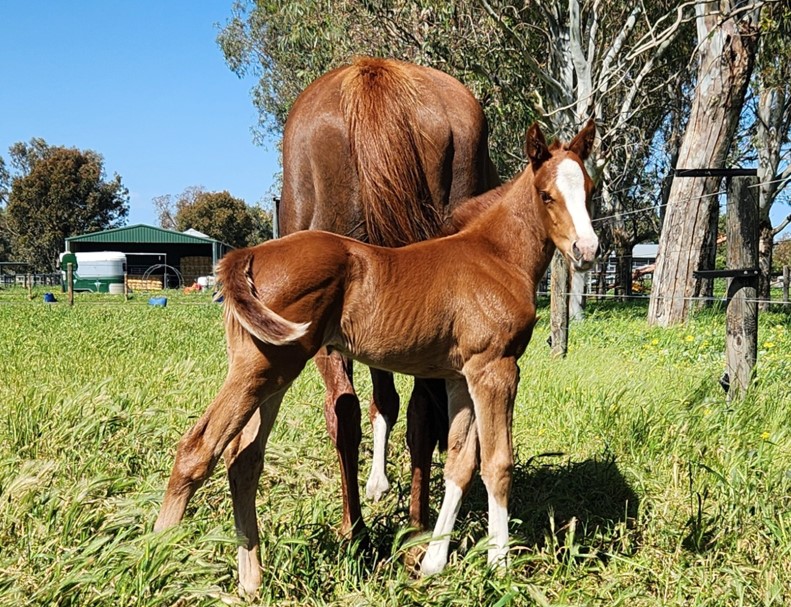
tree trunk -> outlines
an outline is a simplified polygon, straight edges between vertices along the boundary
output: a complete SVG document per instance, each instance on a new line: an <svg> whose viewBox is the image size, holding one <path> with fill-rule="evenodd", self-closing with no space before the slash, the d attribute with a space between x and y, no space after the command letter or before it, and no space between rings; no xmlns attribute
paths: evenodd
<svg viewBox="0 0 791 607"><path fill-rule="evenodd" d="M716 261L719 212L718 202L713 199L709 213L709 222L707 231L704 237L703 246L699 267L702 270L711 270L715 268ZM714 278L700 278L695 283L695 287L693 293L693 298L705 298L703 301L691 302L695 308L707 308L712 306L714 289ZM728 202L729 210L732 202L729 197Z"/></svg>
<svg viewBox="0 0 791 607"><path fill-rule="evenodd" d="M771 292L772 257L774 234L772 226L766 221L761 221L759 226L758 247L758 266L759 272L757 297L760 301L759 306L759 311L768 311L770 306Z"/></svg>
<svg viewBox="0 0 791 607"><path fill-rule="evenodd" d="M753 66L758 35L757 26L744 16L737 22L731 15L725 20L718 10L719 2L702 2L696 5L699 49L697 81L689 120L679 154L677 166L681 168L722 168L735 131ZM712 205L716 203L716 194L719 178L677 178L673 180L661 237L648 315L649 323L666 326L684 322L689 310L689 298L694 294L695 282L692 273L701 266L706 238L710 224Z"/></svg>
<svg viewBox="0 0 791 607"><path fill-rule="evenodd" d="M584 320L584 306L585 302L584 297L587 281L587 272L583 272L571 271L571 283L569 297L569 316L570 320Z"/></svg>

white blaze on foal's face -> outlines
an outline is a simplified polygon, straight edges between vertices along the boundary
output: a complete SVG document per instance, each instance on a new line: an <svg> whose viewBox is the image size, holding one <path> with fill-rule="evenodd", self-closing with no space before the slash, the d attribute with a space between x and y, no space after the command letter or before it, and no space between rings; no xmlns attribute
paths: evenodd
<svg viewBox="0 0 791 607"><path fill-rule="evenodd" d="M563 196L567 210L572 220L577 239L571 243L578 249L579 260L575 254L575 262L593 262L598 246L598 239L593 229L587 208L586 201L585 176L579 163L567 157L559 163L556 170L556 178L555 185L558 191Z"/></svg>

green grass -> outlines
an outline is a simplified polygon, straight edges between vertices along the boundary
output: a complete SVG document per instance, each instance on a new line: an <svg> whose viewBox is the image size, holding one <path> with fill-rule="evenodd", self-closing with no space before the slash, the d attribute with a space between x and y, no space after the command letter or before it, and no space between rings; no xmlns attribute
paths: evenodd
<svg viewBox="0 0 791 607"><path fill-rule="evenodd" d="M336 535L341 513L336 457L324 430L322 385L311 365L287 396L270 442L258 498L265 580L256 604L313 605L786 605L791 597L791 314L776 312L761 315L756 384L743 402L728 404L717 381L723 371L724 323L721 311L701 311L686 326L665 330L646 326L644 305L590 304L588 320L572 326L569 357L553 361L545 343L549 330L546 308L524 357L514 425L517 460L512 497L512 566L505 576L486 569L486 494L479 480L465 499L451 546L451 561L445 573L429 580L414 579L400 559L405 551L409 470L403 411L392 438L389 470L394 489L378 504L363 504L370 535L368 546L351 546ZM151 308L143 295L124 303L120 296L78 295L75 306L43 304L40 290L31 302L24 290L0 291L0 605L128 606L246 604L237 593L235 537L225 475L219 469L194 498L183 525L162 535L151 531L170 471L176 441L212 399L225 374L221 307L202 295L170 295L168 308ZM436 511L441 501L443 456L436 455L431 504ZM371 431L365 423L361 459L361 485L370 466ZM357 384L365 402L371 389L364 368L357 367ZM399 377L398 386L404 403L412 380Z"/></svg>

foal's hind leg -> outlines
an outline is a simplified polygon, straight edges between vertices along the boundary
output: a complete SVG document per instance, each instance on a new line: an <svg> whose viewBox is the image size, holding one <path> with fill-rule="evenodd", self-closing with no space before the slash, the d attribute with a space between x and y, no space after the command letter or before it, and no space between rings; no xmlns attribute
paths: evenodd
<svg viewBox="0 0 791 607"><path fill-rule="evenodd" d="M361 438L361 418L360 405L352 383L352 361L335 352L330 353L324 348L313 358L326 386L325 409L325 418L328 432L336 447L340 463L343 500L343 516L341 528L341 534L357 536L366 528L362 519L358 481L358 468L359 446Z"/></svg>
<svg viewBox="0 0 791 607"><path fill-rule="evenodd" d="M243 428L261 403L274 393L292 381L301 370L302 365L287 369L288 377L274 373L268 359L257 350L248 357L238 355L231 358L228 374L218 395L197 422L182 438L179 443L173 468L163 502L154 529L160 531L176 525L183 517L190 498L210 474L228 444Z"/></svg>
<svg viewBox="0 0 791 607"><path fill-rule="evenodd" d="M265 447L285 391L281 390L263 403L253 415L244 428L227 447L224 453L233 503L236 532L240 543L238 550L238 563L240 586L247 595L255 595L261 583L259 548L259 537L255 504L259 478L263 468Z"/></svg>
<svg viewBox="0 0 791 607"><path fill-rule="evenodd" d="M512 426L513 409L519 377L519 370L514 359L504 358L482 364L468 363L464 370L474 404L480 445L481 475L487 490L489 511L489 530L490 546L488 552L489 565L507 566L509 534L508 525L508 509L513 467Z"/></svg>
<svg viewBox="0 0 791 607"><path fill-rule="evenodd" d="M399 411L399 397L395 388L393 374L389 372L374 369L370 369L373 388L373 394L369 410L369 415L373 431L373 458L370 475L366 485L366 496L374 501L378 501L390 487L386 472L387 445L391 430L397 419Z"/></svg>

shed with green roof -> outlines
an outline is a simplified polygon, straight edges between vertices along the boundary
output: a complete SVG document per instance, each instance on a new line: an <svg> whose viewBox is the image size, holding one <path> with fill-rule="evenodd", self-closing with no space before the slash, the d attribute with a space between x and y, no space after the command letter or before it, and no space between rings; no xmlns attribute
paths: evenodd
<svg viewBox="0 0 791 607"><path fill-rule="evenodd" d="M180 232L143 224L138 224L65 238L66 252L76 253L110 251L124 253L127 259L127 269L130 287L149 290L158 287L174 288L191 285L198 277L213 275L215 265L232 246L194 230Z"/></svg>

